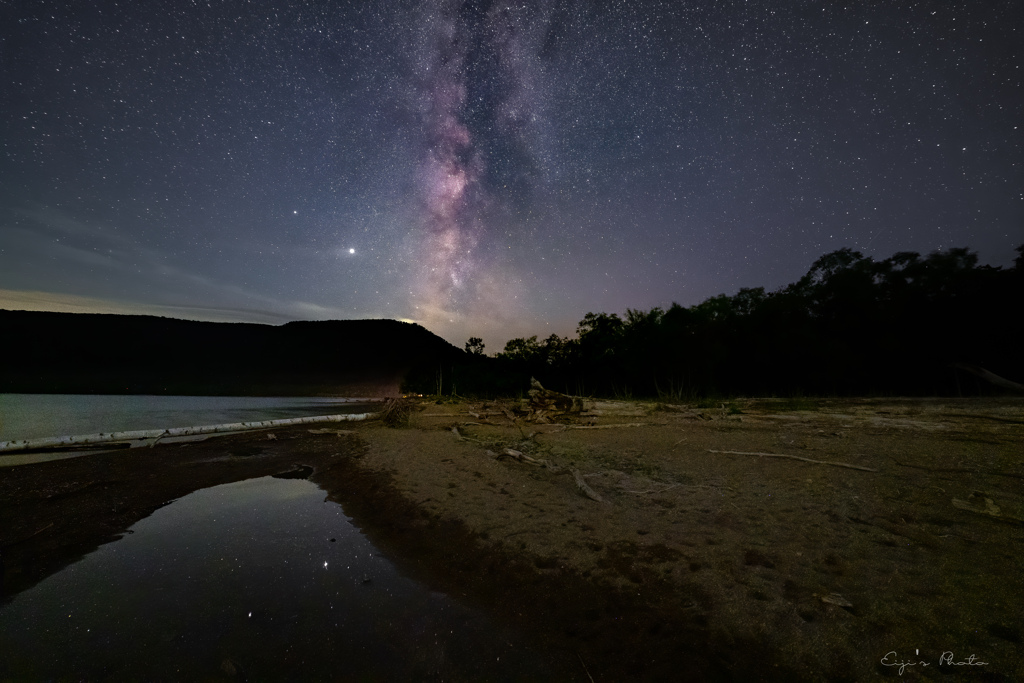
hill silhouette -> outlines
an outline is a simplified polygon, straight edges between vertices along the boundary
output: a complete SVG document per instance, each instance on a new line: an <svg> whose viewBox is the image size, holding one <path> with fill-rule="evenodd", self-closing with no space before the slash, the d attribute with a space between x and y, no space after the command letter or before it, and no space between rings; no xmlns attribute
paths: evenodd
<svg viewBox="0 0 1024 683"><path fill-rule="evenodd" d="M417 324L388 320L341 320L289 323L278 326L260 324L199 322L152 316L60 313L0 310L0 335L6 348L0 367L0 393L82 393L228 395L348 395L371 396L396 395L408 374L429 375L431 368L459 362L465 353Z"/></svg>

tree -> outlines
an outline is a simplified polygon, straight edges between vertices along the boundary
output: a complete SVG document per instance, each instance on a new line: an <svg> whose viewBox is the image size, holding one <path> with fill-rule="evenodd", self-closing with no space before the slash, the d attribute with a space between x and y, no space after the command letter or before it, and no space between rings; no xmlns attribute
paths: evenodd
<svg viewBox="0 0 1024 683"><path fill-rule="evenodd" d="M847 247L824 255L815 261L807 275L814 284L819 284L829 279L840 272L853 267L858 263L866 260L861 252L855 251Z"/></svg>
<svg viewBox="0 0 1024 683"><path fill-rule="evenodd" d="M589 359L597 359L615 355L623 328L623 322L617 314L594 313L588 312L578 326L577 331L579 342L585 356Z"/></svg>
<svg viewBox="0 0 1024 683"><path fill-rule="evenodd" d="M537 336L534 335L528 338L517 338L508 340L503 351L497 355L500 358L522 362L530 362L539 354L540 346L537 341Z"/></svg>
<svg viewBox="0 0 1024 683"><path fill-rule="evenodd" d="M472 337L465 343L465 351L472 355L483 355L484 351L485 345L482 339L477 337Z"/></svg>
<svg viewBox="0 0 1024 683"><path fill-rule="evenodd" d="M758 287L756 288L741 288L737 294L732 297L731 302L731 307L735 314L742 316L748 316L753 314L764 302L767 297L764 287Z"/></svg>

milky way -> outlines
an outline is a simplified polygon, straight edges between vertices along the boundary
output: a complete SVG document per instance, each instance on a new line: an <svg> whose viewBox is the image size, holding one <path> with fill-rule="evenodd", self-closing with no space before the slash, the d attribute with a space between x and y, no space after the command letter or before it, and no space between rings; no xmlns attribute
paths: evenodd
<svg viewBox="0 0 1024 683"><path fill-rule="evenodd" d="M521 3L515 6L495 5L486 10L457 0L435 0L422 6L416 20L418 39L413 55L418 92L417 113L422 123L423 149L417 180L421 211L420 272L414 287L415 305L423 318L439 322L471 313L484 324L516 311L515 276L505 273L503 282L496 282L500 270L493 247L511 203L532 199L543 180L543 136L544 122L541 89L537 82L539 39L547 29L550 11L546 3Z"/></svg>
<svg viewBox="0 0 1024 683"><path fill-rule="evenodd" d="M483 195L480 180L483 168L483 160L463 119L467 95L466 62L469 45L468 33L458 16L459 2L439 2L422 16L423 36L416 65L422 91L420 106L426 145L419 180L423 206L423 271L419 285L425 306L449 309L465 298L473 275L474 253L481 229Z"/></svg>

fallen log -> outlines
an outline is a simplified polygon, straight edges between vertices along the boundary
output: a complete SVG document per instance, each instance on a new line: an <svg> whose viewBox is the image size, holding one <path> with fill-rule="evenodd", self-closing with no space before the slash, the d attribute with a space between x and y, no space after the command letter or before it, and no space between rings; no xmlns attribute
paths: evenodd
<svg viewBox="0 0 1024 683"><path fill-rule="evenodd" d="M582 398L568 395L546 389L535 378L531 378L531 388L528 392L529 398L521 402L520 409L527 413L527 420L539 423L550 423L550 418L565 414L579 415L586 407Z"/></svg>

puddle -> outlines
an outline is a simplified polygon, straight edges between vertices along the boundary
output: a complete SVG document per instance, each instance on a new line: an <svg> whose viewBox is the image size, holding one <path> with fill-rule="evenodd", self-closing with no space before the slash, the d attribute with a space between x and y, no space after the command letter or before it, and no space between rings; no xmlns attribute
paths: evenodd
<svg viewBox="0 0 1024 683"><path fill-rule="evenodd" d="M339 505L324 501L325 493L307 480L264 477L197 491L161 509L132 527L129 533L25 591L0 610L0 679L231 680L527 680L550 679L554 676L516 633L498 626L484 614L402 576L350 522Z"/></svg>

